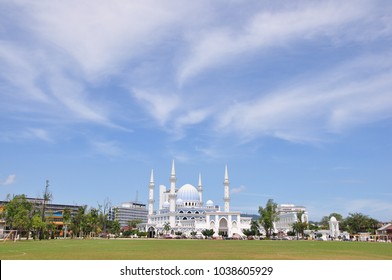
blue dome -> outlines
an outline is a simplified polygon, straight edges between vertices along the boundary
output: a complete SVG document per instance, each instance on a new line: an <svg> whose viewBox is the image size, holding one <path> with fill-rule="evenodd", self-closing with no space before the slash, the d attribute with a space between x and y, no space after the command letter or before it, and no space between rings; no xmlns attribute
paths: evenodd
<svg viewBox="0 0 392 280"><path fill-rule="evenodd" d="M180 199L185 202L193 201L197 201L198 202L200 200L198 191L197 190L195 187L189 184L184 184L177 192L177 199Z"/></svg>

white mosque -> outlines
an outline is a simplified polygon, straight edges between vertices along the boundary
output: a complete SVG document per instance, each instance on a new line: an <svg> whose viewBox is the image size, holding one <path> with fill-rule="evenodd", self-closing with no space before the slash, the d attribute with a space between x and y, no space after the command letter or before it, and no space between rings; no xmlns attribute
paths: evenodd
<svg viewBox="0 0 392 280"><path fill-rule="evenodd" d="M199 180L197 188L190 184L186 184L177 189L176 183L177 179L175 169L174 161L173 159L170 180L170 188L168 189L162 184L159 188L159 209L154 210L154 192L155 186L153 170L151 172L151 177L149 187L148 216L148 222L144 225L151 238L159 234L167 233L169 227L169 233L181 232L184 235L189 236L195 233L200 236L204 229L214 229L214 236L222 235L228 237L243 236L242 230L250 228L251 218L241 216L239 212L230 211L230 197L228 169L226 164L223 184L224 200L224 208L222 212L220 207L210 200L203 202L203 189L201 177L199 173Z"/></svg>

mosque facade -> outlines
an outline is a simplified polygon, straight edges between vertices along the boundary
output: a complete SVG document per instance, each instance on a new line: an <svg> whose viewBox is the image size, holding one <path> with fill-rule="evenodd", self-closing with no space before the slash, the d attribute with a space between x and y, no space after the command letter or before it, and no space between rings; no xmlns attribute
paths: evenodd
<svg viewBox="0 0 392 280"><path fill-rule="evenodd" d="M227 237L244 236L242 230L250 228L251 217L241 217L241 213L230 210L230 185L227 166L225 168L224 180L223 184L224 204L223 210L211 200L203 201L203 189L201 175L199 174L198 186L196 187L190 184L185 184L177 189L176 182L177 180L174 161L173 160L170 179L170 187L168 188L163 185L159 186L159 194L158 209L154 210L155 200L155 189L154 174L152 169L149 187L148 214L148 221L144 226L150 237L154 237L160 234L174 234L180 232L186 236L196 235L201 236L204 229L213 229L215 237L220 235Z"/></svg>

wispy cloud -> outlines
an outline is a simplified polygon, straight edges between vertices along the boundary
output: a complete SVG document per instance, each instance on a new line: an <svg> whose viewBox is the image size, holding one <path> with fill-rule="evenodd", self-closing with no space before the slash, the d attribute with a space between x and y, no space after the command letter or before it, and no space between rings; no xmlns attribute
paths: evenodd
<svg viewBox="0 0 392 280"><path fill-rule="evenodd" d="M123 151L122 150L118 145L118 143L112 141L106 142L108 141L94 141L91 143L93 148L94 152L103 155L113 157L117 157L123 155Z"/></svg>
<svg viewBox="0 0 392 280"><path fill-rule="evenodd" d="M217 131L232 131L244 139L252 139L256 137L266 135L284 139L290 141L307 142L320 141L325 138L325 133L337 133L356 126L392 117L392 101L390 88L392 87L392 65L388 58L390 54L383 54L379 56L370 56L356 60L338 67L320 76L312 77L311 81L305 82L299 86L294 86L264 95L256 99L243 101L233 105L219 116L217 126ZM354 69L365 69L374 68L365 78L363 71L351 71ZM376 66L377 61L387 61Z"/></svg>
<svg viewBox="0 0 392 280"><path fill-rule="evenodd" d="M109 3L101 1L79 1L47 3L43 2L21 1L4 5L5 15L9 9L19 15L4 22L3 30L10 35L0 41L0 77L1 81L0 110L4 112L29 114L32 118L53 119L69 125L82 123L122 129L147 119L172 136L171 140L193 138L192 129L201 127L205 137L225 139L230 132L242 141L271 136L291 141L314 143L326 139L325 134L339 133L353 127L391 117L391 73L390 53L381 48L378 56L358 51L358 58L348 62L343 60L332 68L314 73L305 72L284 81L272 89L250 88L239 85L223 93L221 87L220 65L234 65L244 58L250 59L279 49L281 54L295 52L301 49L301 44L322 42L331 49L347 42L368 42L391 35L392 29L388 16L382 14L382 10L368 1L352 3L337 1L311 3L305 2L287 4L278 9L274 4L256 5L255 9L244 8L240 2L229 3L235 8L230 12L242 20L222 20L220 5L205 1L183 5L181 1L167 1L163 4L155 1L132 2L116 1ZM191 88L191 79L210 72L211 68L216 70L205 85ZM202 148L207 154L215 144L211 138L211 146ZM51 138L47 135L35 135L43 140ZM237 15L238 9L247 15ZM120 93L112 93L120 87Z"/></svg>
<svg viewBox="0 0 392 280"><path fill-rule="evenodd" d="M369 7L364 1L358 2L355 6L337 1L327 1L329 2L306 3L291 5L278 11L262 11L254 15L241 28L226 26L209 29L192 39L192 48L179 69L178 79L181 84L190 78L209 68L220 66L223 64L232 63L246 55L254 54L255 51L263 51L273 47L286 47L291 43L301 40L310 40L316 38L328 38L343 37L345 32L352 32L352 29L346 29L346 24L361 20L367 16Z"/></svg>
<svg viewBox="0 0 392 280"><path fill-rule="evenodd" d="M230 189L230 193L233 194L244 193L242 192L246 191L246 187L243 185L239 186L241 187L236 188L232 188Z"/></svg>
<svg viewBox="0 0 392 280"><path fill-rule="evenodd" d="M16 175L14 174L12 174L8 176L4 182L1 182L0 180L0 185L2 185L6 186L14 184L16 180Z"/></svg>
<svg viewBox="0 0 392 280"><path fill-rule="evenodd" d="M14 130L4 131L0 132L0 141L8 142L23 141L34 141L38 140L46 142L52 142L54 141L52 136L51 135L46 129L42 128L33 128L29 127L31 128L27 128L20 130Z"/></svg>
<svg viewBox="0 0 392 280"><path fill-rule="evenodd" d="M145 108L153 119L158 122L163 127L171 117L174 112L181 104L179 96L172 94L153 93L149 91L143 90L133 90L133 95L135 99L139 102L141 106Z"/></svg>

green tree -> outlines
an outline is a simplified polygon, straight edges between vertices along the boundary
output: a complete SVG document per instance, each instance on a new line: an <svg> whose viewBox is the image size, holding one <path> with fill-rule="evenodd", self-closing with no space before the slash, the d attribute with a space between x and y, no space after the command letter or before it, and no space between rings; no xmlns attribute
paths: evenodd
<svg viewBox="0 0 392 280"><path fill-rule="evenodd" d="M63 211L63 234L65 239L67 237L68 227L71 220L71 210L69 208L65 208Z"/></svg>
<svg viewBox="0 0 392 280"><path fill-rule="evenodd" d="M361 232L374 232L378 225L378 221L365 215L361 213L349 213L349 215L344 221L348 231L353 234L355 234Z"/></svg>
<svg viewBox="0 0 392 280"><path fill-rule="evenodd" d="M108 225L109 231L111 234L119 235L121 230L121 227L119 222L117 221L108 221Z"/></svg>
<svg viewBox="0 0 392 280"><path fill-rule="evenodd" d="M141 219L132 219L134 220L129 220L127 223L127 224L129 228L129 229L133 229L137 228L137 225L143 222L142 221Z"/></svg>
<svg viewBox="0 0 392 280"><path fill-rule="evenodd" d="M164 225L163 229L166 234L171 230L171 227L169 222L166 222Z"/></svg>
<svg viewBox="0 0 392 280"><path fill-rule="evenodd" d="M86 233L90 233L90 235L91 237L91 234L96 235L98 234L100 230L99 223L99 210L95 208L92 207L86 216Z"/></svg>
<svg viewBox="0 0 392 280"><path fill-rule="evenodd" d="M257 220L252 220L250 224L251 226L250 225L250 230L251 230L253 234L252 235L256 236L260 235L259 226L259 224Z"/></svg>
<svg viewBox="0 0 392 280"><path fill-rule="evenodd" d="M328 229L329 225L329 216L323 216L319 224L320 224L320 228L323 229Z"/></svg>
<svg viewBox="0 0 392 280"><path fill-rule="evenodd" d="M101 228L103 233L107 233L107 228L109 220L108 221L108 216L111 205L110 200L107 198L106 197L102 205L98 204L99 213L100 211L99 218L99 224Z"/></svg>
<svg viewBox="0 0 392 280"><path fill-rule="evenodd" d="M299 211L301 212L297 212L296 217L297 215L297 220L292 226L294 232L296 232L297 238L298 238L300 234L302 238L304 235L304 230L307 229L308 225L306 221L303 220L304 215L304 211Z"/></svg>
<svg viewBox="0 0 392 280"><path fill-rule="evenodd" d="M260 225L265 229L267 239L269 239L272 234L274 226L274 222L278 221L277 204L272 200L274 199L269 199L266 204L265 208L264 208L260 206L258 211L260 215L259 221Z"/></svg>
<svg viewBox="0 0 392 280"><path fill-rule="evenodd" d="M46 227L46 223L42 221L42 218L40 213L37 213L37 214L33 216L32 221L32 228L35 232L34 237L35 235L35 238L39 239L41 238L40 233L44 231Z"/></svg>
<svg viewBox="0 0 392 280"><path fill-rule="evenodd" d="M254 236L254 231L253 231L250 229L245 229L242 231L245 236L249 237L250 236Z"/></svg>
<svg viewBox="0 0 392 280"><path fill-rule="evenodd" d="M27 200L25 195L16 195L6 204L5 208L4 219L6 224L10 229L17 230L22 233L25 233L28 240L30 230L32 227L32 219L34 215L35 210L32 203Z"/></svg>
<svg viewBox="0 0 392 280"><path fill-rule="evenodd" d="M206 237L210 238L211 237L213 236L215 232L214 231L213 229L204 229L201 233Z"/></svg>
<svg viewBox="0 0 392 280"><path fill-rule="evenodd" d="M83 231L86 227L86 210L87 206L80 206L78 209L77 213L72 217L71 222L71 229L74 235L81 237L83 237Z"/></svg>

